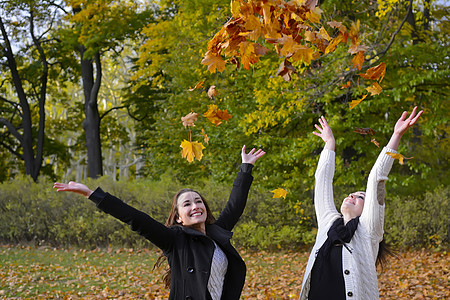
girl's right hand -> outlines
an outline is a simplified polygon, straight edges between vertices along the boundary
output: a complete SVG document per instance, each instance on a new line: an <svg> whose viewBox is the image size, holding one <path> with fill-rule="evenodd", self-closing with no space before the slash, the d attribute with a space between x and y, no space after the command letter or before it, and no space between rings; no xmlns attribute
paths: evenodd
<svg viewBox="0 0 450 300"><path fill-rule="evenodd" d="M93 191L89 189L86 185L79 183L71 181L68 184L64 183L55 182L53 188L55 188L58 192L63 191L68 191L72 192L77 193L86 197L87 199L93 192Z"/></svg>

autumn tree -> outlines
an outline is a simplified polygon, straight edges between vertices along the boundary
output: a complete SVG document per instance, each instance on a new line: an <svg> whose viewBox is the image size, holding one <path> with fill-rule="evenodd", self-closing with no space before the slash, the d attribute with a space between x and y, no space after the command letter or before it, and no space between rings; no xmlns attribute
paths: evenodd
<svg viewBox="0 0 450 300"><path fill-rule="evenodd" d="M78 53L84 96L84 110L85 118L82 124L85 134L88 165L88 176L94 178L103 175L103 164L100 129L100 124L102 116L98 106L98 96L102 81L102 55L107 51L115 51L120 55L123 44L136 35L144 24L151 22L151 9L144 9L138 1L123 1L119 2L101 1L85 1L73 0L66 3L71 9L66 16L70 26L61 30L60 35L66 45Z"/></svg>
<svg viewBox="0 0 450 300"><path fill-rule="evenodd" d="M0 145L24 162L25 174L29 175L36 181L40 173L45 150L44 143L46 139L45 128L46 121L45 107L50 83L54 81L57 74L60 70L52 58L52 52L56 41L50 38L50 34L54 28L58 26L59 14L56 6L62 4L58 2L34 1L5 1L0 4L0 24L1 36L0 45L1 55L2 83L0 87L1 114L0 121L2 126Z"/></svg>

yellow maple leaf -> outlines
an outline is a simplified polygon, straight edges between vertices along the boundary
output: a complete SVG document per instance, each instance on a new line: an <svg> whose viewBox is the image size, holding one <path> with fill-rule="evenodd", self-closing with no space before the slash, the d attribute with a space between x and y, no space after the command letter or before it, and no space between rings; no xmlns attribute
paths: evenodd
<svg viewBox="0 0 450 300"><path fill-rule="evenodd" d="M230 4L231 4L231 10L233 18L235 18L235 19L239 17L240 11L240 2L238 1L234 1L232 0Z"/></svg>
<svg viewBox="0 0 450 300"><path fill-rule="evenodd" d="M216 55L210 51L205 52L205 56L201 62L201 64L207 65L210 72L211 73L218 71L222 73L226 68L225 67L226 61L224 61L220 55Z"/></svg>
<svg viewBox="0 0 450 300"><path fill-rule="evenodd" d="M309 65L314 58L314 50L305 46L298 46L297 45L296 50L292 56L292 60L295 61L299 61L303 62L307 65Z"/></svg>
<svg viewBox="0 0 450 300"><path fill-rule="evenodd" d="M288 192L284 189L282 188L278 188L270 192L274 193L273 198L279 198L283 197L285 200L287 193Z"/></svg>
<svg viewBox="0 0 450 300"><path fill-rule="evenodd" d="M190 142L184 139L180 146L182 149L182 157L187 159L189 163L190 163L196 159L200 161L203 155L202 150L206 148L201 144L196 141L194 142Z"/></svg>
<svg viewBox="0 0 450 300"><path fill-rule="evenodd" d="M367 91L373 96L373 95L377 95L381 93L382 87L376 82L375 81L372 85L372 86L366 88Z"/></svg>
<svg viewBox="0 0 450 300"><path fill-rule="evenodd" d="M331 38L325 28L322 26L319 31L318 34L318 36L328 41L332 39Z"/></svg>
<svg viewBox="0 0 450 300"><path fill-rule="evenodd" d="M386 154L394 158L394 159L398 159L400 164L402 165L404 164L404 160L407 159L412 159L413 157L408 158L404 156L403 155L398 153L386 152Z"/></svg>
<svg viewBox="0 0 450 300"><path fill-rule="evenodd" d="M350 104L350 109L352 109L356 106L367 97L367 94L365 95L360 99L356 100L353 100Z"/></svg>

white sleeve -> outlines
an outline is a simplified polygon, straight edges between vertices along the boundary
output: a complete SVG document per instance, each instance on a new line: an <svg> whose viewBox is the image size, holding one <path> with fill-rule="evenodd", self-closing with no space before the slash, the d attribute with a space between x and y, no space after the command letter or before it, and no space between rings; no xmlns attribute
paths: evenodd
<svg viewBox="0 0 450 300"><path fill-rule="evenodd" d="M318 165L315 174L315 179L314 202L317 219L319 227L325 224L330 220L334 214L339 214L337 210L334 202L333 191L333 180L335 168L335 152L328 149L323 149L319 159Z"/></svg>
<svg viewBox="0 0 450 300"><path fill-rule="evenodd" d="M380 243L383 237L384 217L384 212L385 206L384 202L385 192L385 183L388 179L388 175L392 167L394 160L391 156L387 155L386 152L396 153L395 150L384 147L377 159L369 175L366 192L364 207L360 220L361 224L366 228L374 243Z"/></svg>

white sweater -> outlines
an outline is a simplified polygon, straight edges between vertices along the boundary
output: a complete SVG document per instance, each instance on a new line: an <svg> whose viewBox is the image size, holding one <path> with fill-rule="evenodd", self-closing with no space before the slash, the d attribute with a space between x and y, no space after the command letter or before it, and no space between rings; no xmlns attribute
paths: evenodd
<svg viewBox="0 0 450 300"><path fill-rule="evenodd" d="M346 299L351 300L366 300L379 299L377 275L375 266L379 245L383 237L384 211L384 184L391 169L394 159L385 152L397 153L394 150L384 147L370 173L367 184L364 208L357 228L351 241L345 245L351 250L342 247L342 270L345 283ZM310 255L303 280L300 299L308 299L311 271L318 251L327 238L327 232L335 220L342 216L336 209L333 197L333 179L335 167L335 152L324 148L321 154L315 175L315 207L318 224L318 231L315 244Z"/></svg>

